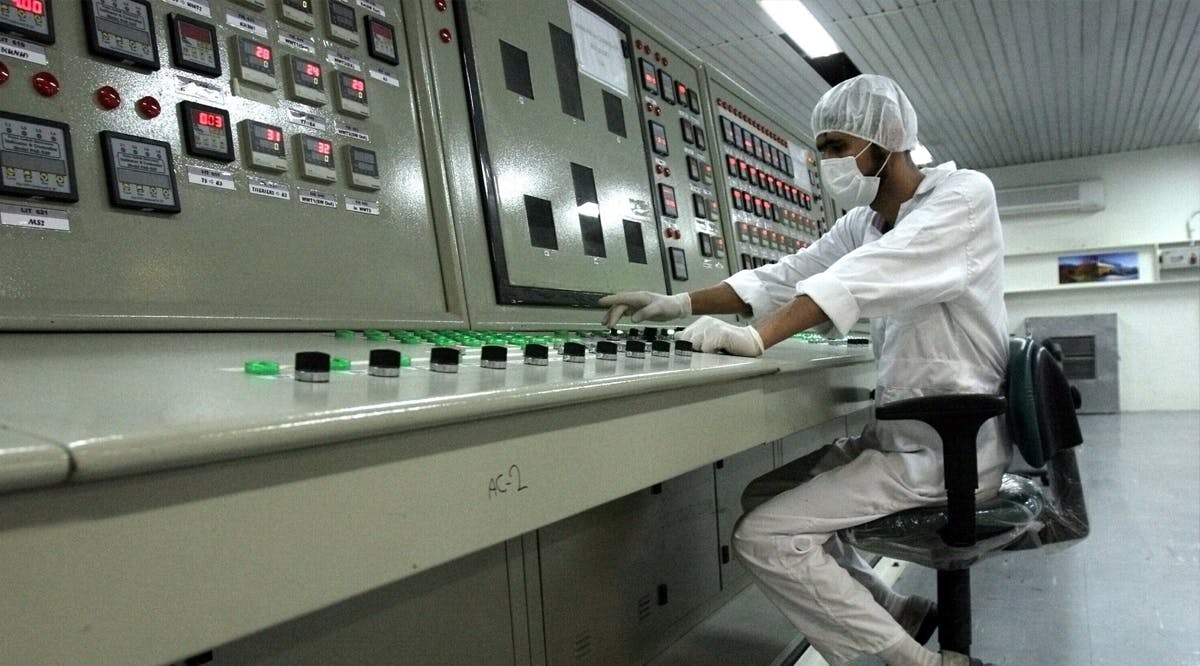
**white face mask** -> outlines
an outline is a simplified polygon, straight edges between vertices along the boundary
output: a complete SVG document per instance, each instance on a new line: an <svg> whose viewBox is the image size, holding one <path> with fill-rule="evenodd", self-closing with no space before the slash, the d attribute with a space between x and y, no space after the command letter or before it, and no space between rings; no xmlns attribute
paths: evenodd
<svg viewBox="0 0 1200 666"><path fill-rule="evenodd" d="M877 173L873 176L866 176L859 171L856 159L872 145L868 144L862 151L853 157L826 158L821 160L821 168L823 176L823 185L841 207L848 209L871 204L876 197L880 183L879 172L880 174L890 158L890 152Z"/></svg>

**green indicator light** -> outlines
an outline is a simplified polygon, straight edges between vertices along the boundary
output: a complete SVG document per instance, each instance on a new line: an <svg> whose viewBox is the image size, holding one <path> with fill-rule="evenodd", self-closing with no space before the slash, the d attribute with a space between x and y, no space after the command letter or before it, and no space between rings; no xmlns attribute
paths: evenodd
<svg viewBox="0 0 1200 666"><path fill-rule="evenodd" d="M350 359L334 357L330 361L330 369L333 371L349 371L351 368L351 364Z"/></svg>
<svg viewBox="0 0 1200 666"><path fill-rule="evenodd" d="M389 336L385 333L381 331L375 330L365 331L365 336L368 340L375 341L384 341L388 340Z"/></svg>
<svg viewBox="0 0 1200 666"><path fill-rule="evenodd" d="M475 339L462 340L462 344L469 347L481 347L483 343L479 340Z"/></svg>
<svg viewBox="0 0 1200 666"><path fill-rule="evenodd" d="M247 374L268 376L266 375L279 375L280 367L278 363L271 361L253 360L245 362L244 366L244 370Z"/></svg>
<svg viewBox="0 0 1200 666"><path fill-rule="evenodd" d="M401 361L401 367L411 367L412 362L412 358L409 356L402 356Z"/></svg>
<svg viewBox="0 0 1200 666"><path fill-rule="evenodd" d="M355 331L348 329L337 329L334 333L336 339L343 340L353 340L355 337Z"/></svg>

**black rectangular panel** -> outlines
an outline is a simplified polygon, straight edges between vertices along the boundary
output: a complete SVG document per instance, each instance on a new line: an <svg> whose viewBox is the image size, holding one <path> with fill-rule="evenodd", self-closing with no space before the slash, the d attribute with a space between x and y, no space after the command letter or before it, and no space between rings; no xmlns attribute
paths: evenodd
<svg viewBox="0 0 1200 666"><path fill-rule="evenodd" d="M639 66L641 74L643 88L648 91L657 93L659 87L656 67L650 62L643 58L639 58Z"/></svg>
<svg viewBox="0 0 1200 666"><path fill-rule="evenodd" d="M695 141L695 133L697 129L688 119L680 119L681 132L684 143L689 144L693 144Z"/></svg>
<svg viewBox="0 0 1200 666"><path fill-rule="evenodd" d="M663 156L669 156L669 147L666 129L663 125L655 121L648 121L651 137L651 146L654 153Z"/></svg>
<svg viewBox="0 0 1200 666"><path fill-rule="evenodd" d="M576 204L579 208L579 218L585 254L589 256L602 257L607 257L605 245L603 230L598 211L598 198L593 169L582 165L571 163L572 176L576 197Z"/></svg>
<svg viewBox="0 0 1200 666"><path fill-rule="evenodd" d="M626 248L629 261L632 263L647 264L647 261L643 233L643 228L641 223L630 220L623 220Z"/></svg>
<svg viewBox="0 0 1200 666"><path fill-rule="evenodd" d="M658 74L660 89L660 94L665 102L675 105L675 83L673 77L664 70L659 69Z"/></svg>
<svg viewBox="0 0 1200 666"><path fill-rule="evenodd" d="M663 215L667 217L678 218L678 209L675 191L673 187L664 183L658 184L660 206Z"/></svg>
<svg viewBox="0 0 1200 666"><path fill-rule="evenodd" d="M698 237L701 255L705 257L710 257L714 255L713 246L713 240L711 235L704 233L699 233Z"/></svg>
<svg viewBox="0 0 1200 666"><path fill-rule="evenodd" d="M688 281L688 271L686 261L686 255L683 249L674 247L669 248L671 268L673 278L678 281Z"/></svg>
<svg viewBox="0 0 1200 666"><path fill-rule="evenodd" d="M552 50L554 56L556 76L558 83L562 112L580 120L585 120L574 43L572 35L553 24L549 24Z"/></svg>
<svg viewBox="0 0 1200 666"><path fill-rule="evenodd" d="M624 110L621 98L606 91L602 91L607 127L610 132L622 137L627 137Z"/></svg>
<svg viewBox="0 0 1200 666"><path fill-rule="evenodd" d="M534 95L528 58L528 53L500 39L500 46L502 63L507 89L530 99L534 99Z"/></svg>
<svg viewBox="0 0 1200 666"><path fill-rule="evenodd" d="M550 201L531 196L526 194L524 198L527 218L532 246L547 249L558 250L558 244L552 210L552 206Z"/></svg>

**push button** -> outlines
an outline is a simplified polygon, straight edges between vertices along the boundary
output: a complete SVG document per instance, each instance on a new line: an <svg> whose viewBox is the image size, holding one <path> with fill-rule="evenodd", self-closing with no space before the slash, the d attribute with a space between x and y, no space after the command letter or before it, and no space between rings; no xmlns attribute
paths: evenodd
<svg viewBox="0 0 1200 666"><path fill-rule="evenodd" d="M577 363L585 363L586 346L581 343L575 342L568 342L564 344L562 353L564 362Z"/></svg>
<svg viewBox="0 0 1200 666"><path fill-rule="evenodd" d="M596 354L598 359L604 361L617 361L618 347L616 342L608 340L598 341L596 348Z"/></svg>
<svg viewBox="0 0 1200 666"><path fill-rule="evenodd" d="M502 370L506 369L507 361L507 347L498 345L485 345L481 351L481 366L488 369L495 369Z"/></svg>
<svg viewBox="0 0 1200 666"><path fill-rule="evenodd" d="M528 365L543 366L548 366L549 349L546 345L534 343L531 343L524 346L524 363Z"/></svg>
<svg viewBox="0 0 1200 666"><path fill-rule="evenodd" d="M328 382L330 377L330 355L322 352L309 351L295 353L295 379L302 382L319 383Z"/></svg>
<svg viewBox="0 0 1200 666"><path fill-rule="evenodd" d="M391 349L374 349L369 352L369 362L368 373L372 376L393 378L399 376L402 359L402 355L399 351Z"/></svg>
<svg viewBox="0 0 1200 666"><path fill-rule="evenodd" d="M452 347L435 347L431 350L430 365L430 369L435 372L446 373L457 373L460 360L460 351Z"/></svg>

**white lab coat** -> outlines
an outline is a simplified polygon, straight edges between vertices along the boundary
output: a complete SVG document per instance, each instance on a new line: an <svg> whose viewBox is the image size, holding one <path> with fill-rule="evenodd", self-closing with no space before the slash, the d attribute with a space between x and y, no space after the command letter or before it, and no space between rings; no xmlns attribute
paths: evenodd
<svg viewBox="0 0 1200 666"><path fill-rule="evenodd" d="M760 318L801 294L811 297L840 331L845 332L862 316L870 319L878 372L876 404L928 394L998 393L1007 359L1007 319L1002 290L1003 241L992 184L984 175L947 164L928 169L914 196L902 205L894 228L882 234L883 219L868 207L853 208L813 245L772 265L739 272L726 281ZM881 605L894 606L898 600L855 551L841 543L835 532L908 508L945 501L941 444L930 427L915 421L871 422L860 436L843 439L825 451L776 470L749 485L743 500L755 506L737 525L733 549L767 595L832 665L837 666L864 654L875 654L903 639L905 632ZM982 427L977 445L981 495L994 494L1010 456L999 418Z"/></svg>

